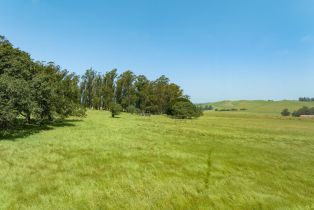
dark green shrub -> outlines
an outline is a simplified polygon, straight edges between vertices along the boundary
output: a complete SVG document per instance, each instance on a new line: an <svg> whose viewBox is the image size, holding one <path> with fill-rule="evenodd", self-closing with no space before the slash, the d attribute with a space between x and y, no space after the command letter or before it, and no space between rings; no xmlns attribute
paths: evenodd
<svg viewBox="0 0 314 210"><path fill-rule="evenodd" d="M122 110L122 106L119 104L112 104L110 108L110 111L113 118L117 115L119 115Z"/></svg>
<svg viewBox="0 0 314 210"><path fill-rule="evenodd" d="M291 114L287 108L285 108L281 113L282 116L290 116L290 114Z"/></svg>
<svg viewBox="0 0 314 210"><path fill-rule="evenodd" d="M293 112L292 115L292 116L296 117L300 117L302 115L314 115L314 107L310 108L309 108L305 106L301 108L300 109Z"/></svg>
<svg viewBox="0 0 314 210"><path fill-rule="evenodd" d="M185 102L182 101L175 103L173 107L172 108L171 115L176 118L181 119L190 119L194 117L198 117L202 115L202 110L194 105L194 104L190 102Z"/></svg>
<svg viewBox="0 0 314 210"><path fill-rule="evenodd" d="M132 114L137 113L140 111L133 105L129 105L126 109L127 112Z"/></svg>

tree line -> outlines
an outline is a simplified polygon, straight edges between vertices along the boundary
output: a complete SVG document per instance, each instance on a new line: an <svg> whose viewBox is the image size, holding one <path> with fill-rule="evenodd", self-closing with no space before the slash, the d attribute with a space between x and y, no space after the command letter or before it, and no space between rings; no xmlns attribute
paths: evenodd
<svg viewBox="0 0 314 210"><path fill-rule="evenodd" d="M0 128L3 129L11 127L17 124L41 124L53 122L56 119L61 119L71 116L85 116L85 108L108 110L115 110L119 113L120 106L122 111L133 113L150 114L166 114L179 118L189 118L201 116L202 112L190 101L188 96L184 95L182 89L177 85L173 83L166 77L162 76L155 80L151 81L143 75L136 76L132 71L126 71L118 76L116 68L102 75L92 69L88 69L82 77L62 69L57 65L52 62L45 63L32 60L31 56L26 52L14 47L4 36L0 36Z"/></svg>
<svg viewBox="0 0 314 210"><path fill-rule="evenodd" d="M306 106L303 106L303 107L297 110L292 112L292 113L288 110L290 109L284 108L286 109L282 110L281 115L284 116L290 116L290 115L294 117L299 117L303 115L305 116L308 115L314 115L314 107L310 108Z"/></svg>
<svg viewBox="0 0 314 210"><path fill-rule="evenodd" d="M301 97L300 96L299 101L305 102L309 102L314 101L314 96L313 98L307 97Z"/></svg>
<svg viewBox="0 0 314 210"><path fill-rule="evenodd" d="M179 118L189 118L201 116L202 111L191 102L188 96L183 94L183 90L176 84L170 82L169 78L163 75L152 81L143 75L136 75L130 70L126 71L119 75L116 68L103 74L99 73L92 69L88 69L82 77L80 85L81 97L81 104L88 108L100 110L110 110L115 113L118 113L120 109L125 112L143 114L141 115L152 114L165 114Z"/></svg>

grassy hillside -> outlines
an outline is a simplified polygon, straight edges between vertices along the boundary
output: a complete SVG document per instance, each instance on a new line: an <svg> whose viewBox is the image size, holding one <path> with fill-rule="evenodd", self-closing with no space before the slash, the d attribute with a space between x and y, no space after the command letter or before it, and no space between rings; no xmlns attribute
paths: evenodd
<svg viewBox="0 0 314 210"><path fill-rule="evenodd" d="M120 118L112 119L109 113L101 111L88 111L88 117L82 120L73 119L41 130L32 128L9 134L0 140L0 209L314 209L314 203L314 120L298 119L236 113L206 112L204 116L195 120L175 120L162 116L141 117L136 115L122 114Z"/></svg>
<svg viewBox="0 0 314 210"><path fill-rule="evenodd" d="M280 115L281 111L285 108L288 108L291 112L296 110L304 106L313 107L314 107L314 102L303 102L290 100L276 101L253 100L252 100L242 100L238 101L223 101L211 103L201 104L204 105L211 105L215 108L222 109L232 109L230 108L240 109L244 108L248 110L245 112L256 113L262 113L275 114Z"/></svg>

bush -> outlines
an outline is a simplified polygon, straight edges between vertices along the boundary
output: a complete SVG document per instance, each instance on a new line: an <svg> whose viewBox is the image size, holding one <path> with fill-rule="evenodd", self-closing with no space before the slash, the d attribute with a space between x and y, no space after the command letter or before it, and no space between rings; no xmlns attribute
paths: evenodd
<svg viewBox="0 0 314 210"><path fill-rule="evenodd" d="M300 117L302 115L314 115L314 107L310 108L309 108L305 106L301 108L300 109L293 112L292 115L292 116L296 117Z"/></svg>
<svg viewBox="0 0 314 210"><path fill-rule="evenodd" d="M226 111L238 111L238 109L234 108L224 108L222 109L218 110L220 109L215 109L215 111L225 112Z"/></svg>
<svg viewBox="0 0 314 210"><path fill-rule="evenodd" d="M287 108L285 108L281 113L282 116L290 116L290 114L291 114Z"/></svg>
<svg viewBox="0 0 314 210"><path fill-rule="evenodd" d="M111 114L113 118L117 115L119 115L122 110L122 106L119 104L112 104L110 108Z"/></svg>
<svg viewBox="0 0 314 210"><path fill-rule="evenodd" d="M127 112L132 114L137 113L138 113L141 111L133 105L129 105L126 109Z"/></svg>
<svg viewBox="0 0 314 210"><path fill-rule="evenodd" d="M181 119L190 119L194 117L198 117L202 115L202 110L194 105L194 104L190 102L185 102L182 101L175 103L173 107L172 108L171 115L176 118Z"/></svg>

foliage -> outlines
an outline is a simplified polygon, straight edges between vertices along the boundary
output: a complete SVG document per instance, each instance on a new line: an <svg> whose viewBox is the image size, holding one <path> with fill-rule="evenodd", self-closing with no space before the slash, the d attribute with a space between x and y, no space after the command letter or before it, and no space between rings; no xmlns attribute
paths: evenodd
<svg viewBox="0 0 314 210"><path fill-rule="evenodd" d="M154 81L150 81L143 75L136 76L133 72L129 70L122 73L121 75L117 76L117 70L115 69L109 72L106 72L104 76L97 74L95 70L89 68L82 77L80 85L81 95L81 104L88 108L109 110L110 104L115 103L120 104L124 110L131 113L136 113L169 114L171 111L173 105L181 98L187 98L179 86L173 83L170 83L169 79L163 75Z"/></svg>
<svg viewBox="0 0 314 210"><path fill-rule="evenodd" d="M112 104L110 108L110 110L112 118L116 117L115 116L120 114L120 113L123 109L121 105L119 104L115 104L117 103L113 104Z"/></svg>
<svg viewBox="0 0 314 210"><path fill-rule="evenodd" d="M126 71L118 76L116 68L102 75L91 68L87 70L81 78L74 74L62 69L57 65L51 62L48 63L34 62L31 58L29 54L13 47L11 43L3 37L0 37L0 85L1 89L0 96L0 127L5 128L11 126L17 118L23 117L27 123L40 123L40 124L52 122L56 118L65 118L69 116L85 116L85 109L80 106L80 103L84 108L110 110L112 104L120 104L123 110L131 113L154 114L166 114L171 115L174 105L180 100L186 100L190 103L187 96L183 95L182 89L177 85L170 82L169 78L163 75L153 81L148 80L144 75L137 76L130 70Z"/></svg>
<svg viewBox="0 0 314 210"><path fill-rule="evenodd" d="M297 110L292 113L292 116L296 117L300 117L302 115L314 115L314 107L310 108L309 108L305 106Z"/></svg>
<svg viewBox="0 0 314 210"><path fill-rule="evenodd" d="M291 114L287 108L283 109L283 111L281 113L282 116L290 116L290 114Z"/></svg>
<svg viewBox="0 0 314 210"><path fill-rule="evenodd" d="M61 70L60 67L52 63L45 64L33 61L28 53L24 52L17 48L14 48L10 42L2 36L0 38L0 128L6 129L15 125L18 119L24 118L26 123L42 123L51 122L56 117L64 118L79 113L82 115L84 110L80 107L80 92L78 88L79 77L65 70Z"/></svg>
<svg viewBox="0 0 314 210"><path fill-rule="evenodd" d="M198 117L202 115L202 110L189 101L178 101L180 102L176 102L172 108L171 115L176 118L181 119L190 119L194 117Z"/></svg>
<svg viewBox="0 0 314 210"><path fill-rule="evenodd" d="M133 114L135 113L139 113L140 111L133 105L129 105L126 109L127 112Z"/></svg>

